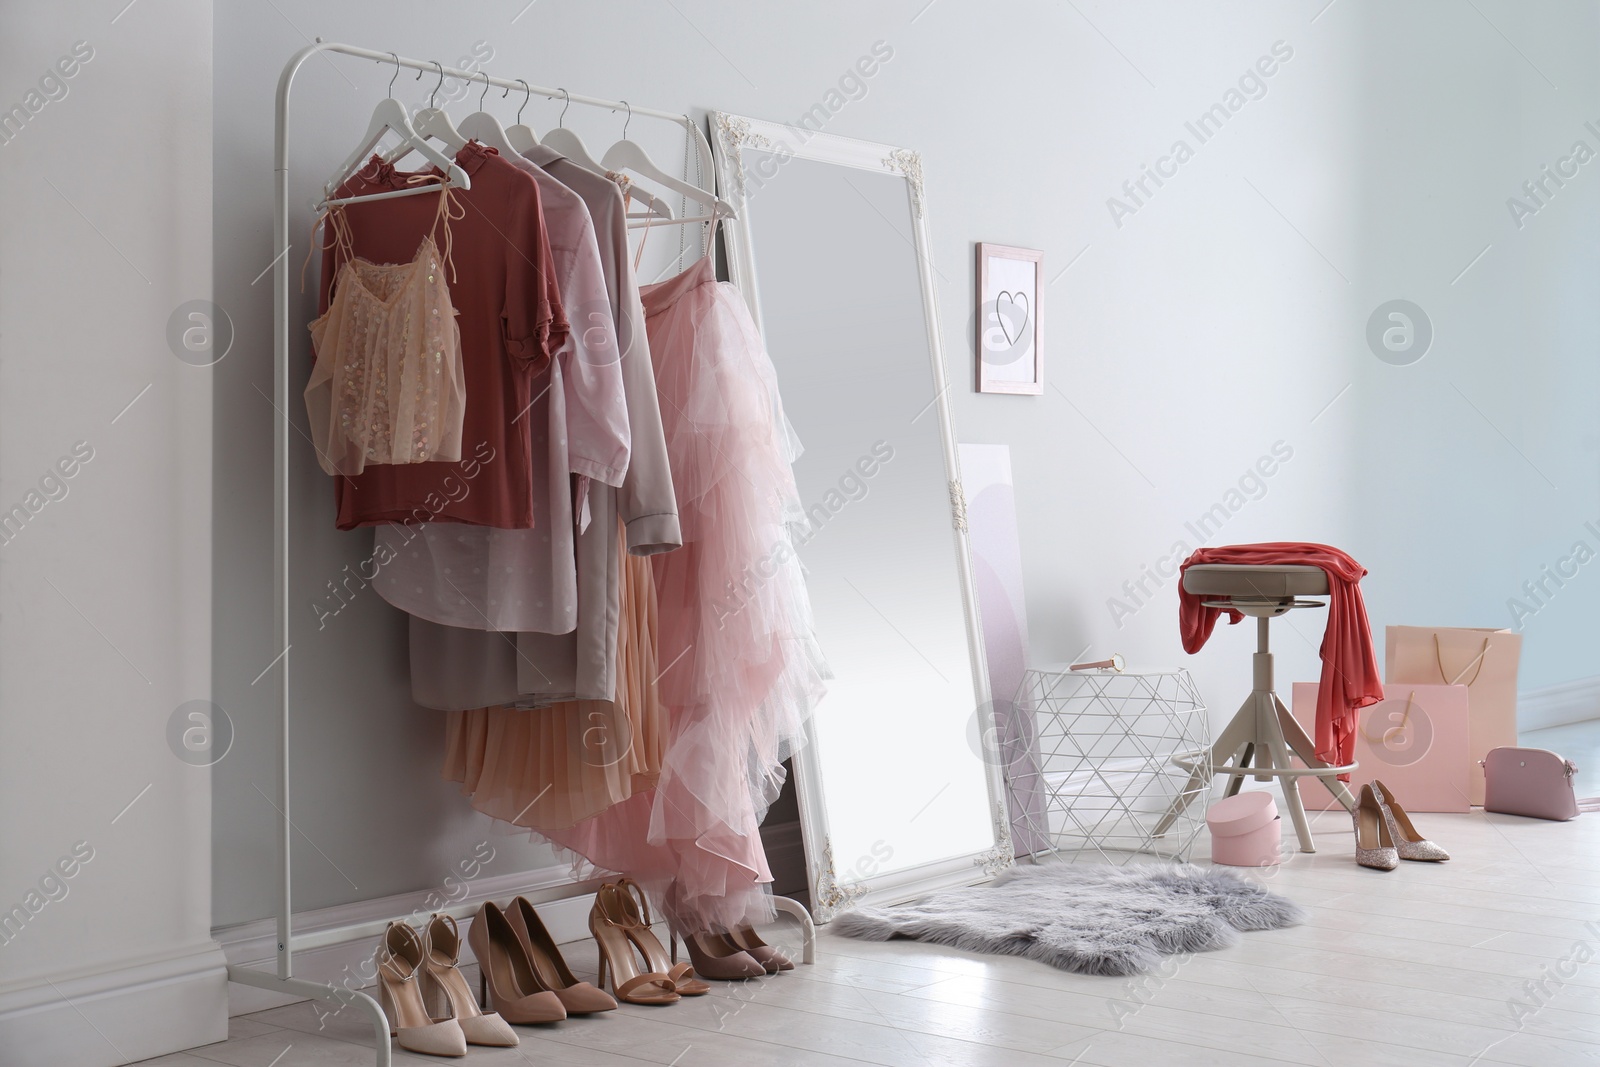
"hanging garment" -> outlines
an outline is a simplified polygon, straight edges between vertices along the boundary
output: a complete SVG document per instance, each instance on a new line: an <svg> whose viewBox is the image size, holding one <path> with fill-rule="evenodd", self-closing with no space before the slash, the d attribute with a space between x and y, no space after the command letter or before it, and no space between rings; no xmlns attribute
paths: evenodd
<svg viewBox="0 0 1600 1067"><path fill-rule="evenodd" d="M622 620L617 643L620 690L615 701L575 701L535 710L493 707L448 713L443 777L460 783L475 809L519 826L543 832L568 828L656 784L664 747L664 724L656 693L656 604L649 560L625 556L621 603Z"/></svg>
<svg viewBox="0 0 1600 1067"><path fill-rule="evenodd" d="M526 421L517 419L533 399L533 383L562 344L569 329L560 302L537 186L494 151L472 141L455 158L471 177L471 188L452 192L464 211L452 227L454 273L449 287L458 315L466 396L461 462L374 466L335 481L338 528L435 521L524 529L533 526L531 439ZM348 205L343 211L352 231L349 254L376 263L409 263L432 224L436 204L424 195ZM404 190L413 177L376 157L340 188L339 197ZM326 312L345 252L336 247L323 257L319 312Z"/></svg>
<svg viewBox="0 0 1600 1067"><path fill-rule="evenodd" d="M366 465L459 461L466 392L460 354L460 333L445 276L450 255L449 216L452 192L441 185L433 225L408 263L377 264L353 255L349 225L342 208L332 208L327 217L342 259L327 310L309 325L316 361L304 394L310 429L320 465L329 475L359 475ZM446 251L441 254L434 235L442 225Z"/></svg>
<svg viewBox="0 0 1600 1067"><path fill-rule="evenodd" d="M577 699L610 700L616 692L617 633L627 617L619 611L621 566L616 547L616 526L620 519L628 552L636 557L671 551L682 542L650 356L644 312L629 260L625 205L616 185L549 151L531 156L549 167L549 175L571 185L588 208L598 243L609 309L615 328L632 449L629 466L620 489L591 481L587 493L593 520L576 540L578 622L574 633L522 632L512 638L413 619L410 626L410 658L413 699L423 706L450 711L508 704L527 706ZM595 310L587 305L574 319L585 318Z"/></svg>
<svg viewBox="0 0 1600 1067"><path fill-rule="evenodd" d="M683 541L653 370L645 314L629 255L626 206L617 185L548 149L536 146L527 157L583 197L595 222L624 375L629 420L636 443L627 479L617 490L591 484L588 497L595 522L578 540L579 626L573 635L523 633L518 635L518 692L553 698L610 699L619 683L614 671L621 569L608 532L618 519L623 527L627 551L634 556L653 556L679 548Z"/></svg>
<svg viewBox="0 0 1600 1067"><path fill-rule="evenodd" d="M560 298L571 328L521 418L531 428L533 529L504 530L444 523L381 527L375 533L376 551L393 555L373 580L374 589L389 603L428 623L477 631L478 638L464 636L459 643L482 642L482 648L454 650L471 663L491 653L514 655L515 645L493 631L571 632L578 623L578 587L574 557L573 489L569 474L610 486L621 485L629 465L631 431L602 261L589 211L579 196L524 159L507 160L537 184ZM469 707L510 701L515 693L455 705Z"/></svg>
<svg viewBox="0 0 1600 1067"><path fill-rule="evenodd" d="M1193 655L1207 642L1223 609L1206 607L1198 596L1182 591L1181 571L1197 563L1315 565L1327 574L1329 589L1329 613L1320 652L1323 666L1318 691L1314 740L1316 757L1334 766L1353 762L1359 710L1385 698L1359 581L1369 572L1342 550L1319 544L1285 542L1199 548L1185 560L1180 571L1180 626L1184 650ZM1238 623L1244 616L1238 611L1229 611L1230 623Z"/></svg>
<svg viewBox="0 0 1600 1067"><path fill-rule="evenodd" d="M600 868L627 873L657 895L680 930L695 931L771 919L770 876L758 827L784 779L782 763L800 739L803 720L823 693L827 670L815 640L809 603L789 527L804 521L790 465L800 452L777 399L775 373L736 289L716 281L709 258L674 279L642 290L684 547L652 559L659 605L658 690L669 724L658 785L567 830L545 835ZM725 598L732 587L750 592L732 611Z"/></svg>

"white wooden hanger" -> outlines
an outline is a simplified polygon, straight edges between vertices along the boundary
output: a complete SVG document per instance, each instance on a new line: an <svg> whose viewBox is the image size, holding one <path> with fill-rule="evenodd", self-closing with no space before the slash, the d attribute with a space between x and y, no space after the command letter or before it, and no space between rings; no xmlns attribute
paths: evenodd
<svg viewBox="0 0 1600 1067"><path fill-rule="evenodd" d="M426 142L424 135L411 122L403 105L392 97L392 78L390 95L378 104L359 148L346 159L324 185L324 205L356 202L371 199L384 199L437 191L439 187L435 184L361 197L334 200L330 198L347 179L364 165L369 154L388 132L394 132L401 137L401 154L416 150L446 174L446 184L463 189L470 189L470 179L464 170L453 160ZM400 68L396 63L396 77Z"/></svg>
<svg viewBox="0 0 1600 1067"><path fill-rule="evenodd" d="M558 127L547 132L541 143L546 147L558 152L573 162L597 174L607 177L607 167L591 157L582 141L576 133L564 127L564 118L570 103L569 95L558 122ZM632 189L632 197L642 203L646 211L642 214L628 217L654 218L665 221L673 221L675 217L670 205L642 189Z"/></svg>
<svg viewBox="0 0 1600 1067"><path fill-rule="evenodd" d="M498 119L484 110L484 102L490 85L489 77L485 71L485 86L480 98L479 110L463 120L458 129L460 136L477 140L486 146L494 148L503 155L520 155L510 142L509 132L502 127Z"/></svg>
<svg viewBox="0 0 1600 1067"><path fill-rule="evenodd" d="M631 121L631 107L625 124L623 139L608 149L602 161L604 167L611 171L631 171L689 199L711 207L712 211L704 217L675 220L681 223L695 221L711 221L717 218L737 218L732 205L710 192L669 175L653 162L641 146L627 139L627 129Z"/></svg>
<svg viewBox="0 0 1600 1067"><path fill-rule="evenodd" d="M517 123L504 131L509 144L518 155L524 155L538 145L538 140L534 129L522 122L522 113L531 97L531 90L525 80L517 79L525 87L525 98L517 113ZM509 88L503 95L503 99L509 94Z"/></svg>

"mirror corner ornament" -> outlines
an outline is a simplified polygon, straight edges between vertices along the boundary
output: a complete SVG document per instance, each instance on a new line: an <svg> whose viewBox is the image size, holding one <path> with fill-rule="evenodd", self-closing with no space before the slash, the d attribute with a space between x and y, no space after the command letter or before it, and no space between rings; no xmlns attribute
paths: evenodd
<svg viewBox="0 0 1600 1067"><path fill-rule="evenodd" d="M823 846L823 861L817 870L812 912L816 921L822 923L830 922L842 909L846 908L865 893L865 887L860 885L842 885L837 879L831 839L825 839Z"/></svg>
<svg viewBox="0 0 1600 1067"><path fill-rule="evenodd" d="M893 150L882 162L885 168L902 175L906 178L911 189L914 212L920 219L924 213L923 198L923 178L922 159L919 152L909 149L899 148Z"/></svg>
<svg viewBox="0 0 1600 1067"><path fill-rule="evenodd" d="M982 867L987 875L994 877L1015 865L1016 861L1010 832L1009 819L1004 804L997 803L995 809L995 847L975 857L973 861L974 865Z"/></svg>
<svg viewBox="0 0 1600 1067"><path fill-rule="evenodd" d="M748 120L742 117L720 112L717 117L717 131L719 140L725 149L731 162L737 194L742 198L745 194L745 170L742 158L742 147L746 144L759 149L770 149L774 147L772 141L761 133L752 131Z"/></svg>

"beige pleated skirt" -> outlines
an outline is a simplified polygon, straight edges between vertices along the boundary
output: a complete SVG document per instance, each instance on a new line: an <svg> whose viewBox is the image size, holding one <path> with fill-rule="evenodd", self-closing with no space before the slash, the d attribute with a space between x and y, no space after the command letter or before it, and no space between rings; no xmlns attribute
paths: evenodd
<svg viewBox="0 0 1600 1067"><path fill-rule="evenodd" d="M447 738L443 777L460 783L474 808L496 818L535 830L567 828L654 786L661 770L666 730L657 694L657 602L650 559L624 554L619 607L615 701L573 701L531 710L496 706L447 713Z"/></svg>

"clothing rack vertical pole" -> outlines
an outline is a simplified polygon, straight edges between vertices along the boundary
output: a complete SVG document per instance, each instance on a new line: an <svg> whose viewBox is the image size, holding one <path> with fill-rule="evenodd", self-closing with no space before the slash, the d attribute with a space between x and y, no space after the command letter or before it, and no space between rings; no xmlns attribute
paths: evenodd
<svg viewBox="0 0 1600 1067"><path fill-rule="evenodd" d="M273 395L276 412L273 440L274 489L273 547L275 660L280 726L277 857L276 969L271 972L235 963L227 966L228 980L282 994L351 1006L372 1020L376 1046L376 1067L392 1067L389 1024L378 1002L364 992L297 978L293 974L292 872L291 763L289 589L290 539L289 514L291 425L288 417L296 398L290 382L291 298L290 181L288 150L291 87L296 73L308 58L319 53L335 53L456 78L614 110L629 107L630 114L666 120L683 126L691 132L705 172L715 177L709 141L689 116L530 85L525 81L491 77L412 58L319 39L296 52L282 70L276 93L274 151L274 228ZM385 924L380 922L320 930L300 938L300 945L309 949L377 935ZM807 909L789 898L774 897L777 909L800 922L804 939L803 962L814 962L815 929ZM591 880L536 894L536 904L594 893L599 881ZM459 919L468 917L474 908L441 908Z"/></svg>

